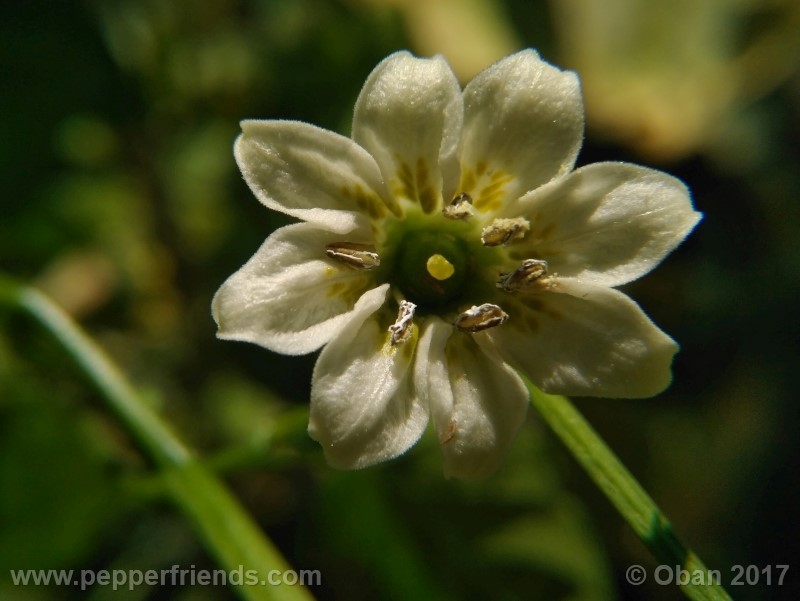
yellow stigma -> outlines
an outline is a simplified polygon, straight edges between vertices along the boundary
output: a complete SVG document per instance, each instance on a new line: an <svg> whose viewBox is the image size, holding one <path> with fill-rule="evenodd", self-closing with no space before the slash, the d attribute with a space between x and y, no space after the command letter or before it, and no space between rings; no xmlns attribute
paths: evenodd
<svg viewBox="0 0 800 601"><path fill-rule="evenodd" d="M443 256L440 254L434 254L429 257L426 263L427 270L430 275L437 280L441 281L446 280L454 274L455 270L454 266Z"/></svg>

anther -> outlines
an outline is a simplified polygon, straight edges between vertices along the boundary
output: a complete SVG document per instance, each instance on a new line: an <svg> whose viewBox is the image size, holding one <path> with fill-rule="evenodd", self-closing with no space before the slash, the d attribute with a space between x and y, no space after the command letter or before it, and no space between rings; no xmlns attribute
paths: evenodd
<svg viewBox="0 0 800 601"><path fill-rule="evenodd" d="M445 206L442 210L444 217L455 220L465 220L469 218L473 215L472 198L469 194L462 192L454 197L449 204Z"/></svg>
<svg viewBox="0 0 800 601"><path fill-rule="evenodd" d="M508 314L503 311L499 306L488 303L477 306L473 306L469 309L461 313L456 319L454 324L459 330L469 333L474 333L504 324L508 319Z"/></svg>
<svg viewBox="0 0 800 601"><path fill-rule="evenodd" d="M530 224L528 220L522 217L514 218L497 218L488 226L482 229L481 242L486 246L495 246L504 245L516 240L522 239L528 232L530 228Z"/></svg>
<svg viewBox="0 0 800 601"><path fill-rule="evenodd" d="M413 316L416 308L415 304L401 299L399 305L399 309L397 318L394 324L390 325L388 329L390 336L391 345L397 345L407 341L411 338L413 330Z"/></svg>
<svg viewBox="0 0 800 601"><path fill-rule="evenodd" d="M337 260L357 269L366 270L370 270L376 268L380 265L380 258L374 246L367 244L344 242L334 242L326 245L325 250L326 255L331 258Z"/></svg>
<svg viewBox="0 0 800 601"><path fill-rule="evenodd" d="M546 274L548 265L546 261L534 259L526 259L513 272L500 274L500 279L496 284L496 286L506 292L516 292L531 286Z"/></svg>

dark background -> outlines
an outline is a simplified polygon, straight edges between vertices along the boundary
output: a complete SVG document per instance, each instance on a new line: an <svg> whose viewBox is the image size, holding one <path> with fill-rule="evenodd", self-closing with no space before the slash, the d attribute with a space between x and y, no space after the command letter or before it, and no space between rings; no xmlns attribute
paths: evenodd
<svg viewBox="0 0 800 601"><path fill-rule="evenodd" d="M791 566L782 585L730 587L735 600L796 599L800 596L797 355L800 258L796 245L800 222L800 8L791 0L651 3L644 0L568 0L555 2L282 0L53 2L29 0L5 2L0 9L0 271L40 287L77 319L106 349L150 401L226 480L296 569L321 569L324 584L312 592L321 599L679 599L675 587L626 585L624 569L633 563L656 567L646 550L533 412L500 473L480 484L443 480L436 442L426 438L403 458L362 472L342 473L325 466L320 449L304 433L313 357L282 357L251 345L217 342L209 307L213 292L285 219L262 208L242 183L230 151L241 118L295 118L347 134L359 87L376 63L399 47L424 55L443 51L464 83L489 63L524 46L536 47L548 61L581 73L587 105L587 136L579 163L625 159L667 171L685 180L705 218L690 238L653 273L625 288L680 345L672 387L656 398L642 401L576 400L579 407L661 506L685 542L728 581L734 565ZM14 600L103 599L110 591L11 587L7 568L163 569L175 564L215 567L182 516L167 502L159 479L70 359L34 322L4 308L0 313L0 598ZM229 589L146 587L114 595L132 599L232 599Z"/></svg>

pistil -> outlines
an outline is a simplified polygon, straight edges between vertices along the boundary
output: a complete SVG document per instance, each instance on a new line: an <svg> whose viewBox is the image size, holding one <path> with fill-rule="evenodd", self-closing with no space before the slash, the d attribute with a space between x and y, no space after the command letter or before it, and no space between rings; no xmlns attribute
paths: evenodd
<svg viewBox="0 0 800 601"><path fill-rule="evenodd" d="M437 280L442 281L449 279L454 274L455 270L454 266L442 255L437 253L430 256L426 263L426 269L431 276Z"/></svg>

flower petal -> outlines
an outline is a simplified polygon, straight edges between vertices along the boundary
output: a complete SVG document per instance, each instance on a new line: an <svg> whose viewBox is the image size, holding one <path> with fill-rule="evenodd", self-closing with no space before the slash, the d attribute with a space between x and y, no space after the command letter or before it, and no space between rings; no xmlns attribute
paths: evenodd
<svg viewBox="0 0 800 601"><path fill-rule="evenodd" d="M459 192L468 192L473 198L475 207L480 210L497 210L506 202L523 194L572 169L581 144L583 132L583 106L578 77L575 73L560 70L542 60L534 50L524 50L500 61L476 76L466 87L463 94L465 110L461 157L462 172Z"/></svg>
<svg viewBox="0 0 800 601"><path fill-rule="evenodd" d="M688 235L703 216L692 208L689 191L681 181L662 172L626 163L597 163L579 169L567 176L531 192L510 209L513 215L523 215L531 222L531 230L526 238L509 249L511 256L518 259L535 258L547 260L550 272L605 286L618 286L638 278L651 270Z"/></svg>
<svg viewBox="0 0 800 601"><path fill-rule="evenodd" d="M379 170L373 158L352 140L329 131L304 123L288 121L251 121L242 121L243 132L235 142L234 153L238 164L249 186L258 199L267 207L306 221L313 222L328 230L344 233L367 224L365 217L381 218L391 209L382 198L386 197Z"/></svg>
<svg viewBox="0 0 800 601"><path fill-rule="evenodd" d="M428 413L414 393L411 372L417 336L399 345L391 345L388 332L368 308L364 307L356 310L340 334L323 349L315 367L312 381L309 434L322 445L326 458L332 466L345 469L360 468L393 458L403 453L417 441L427 425Z"/></svg>
<svg viewBox="0 0 800 601"><path fill-rule="evenodd" d="M442 190L448 196L453 194L458 174L457 153L463 110L459 85L447 62L440 55L430 59L418 59L404 51L390 55L377 66L367 79L356 103L352 131L352 138L369 151L378 163L391 193L397 198L405 198L420 205L427 214L441 208Z"/></svg>
<svg viewBox="0 0 800 601"><path fill-rule="evenodd" d="M482 478L491 475L497 468L517 434L524 421L529 401L527 390L519 376L500 358L487 340L481 336L470 336L454 331L452 326L434 318L429 323L419 342L415 385L423 402L428 404L444 457L444 472L447 477Z"/></svg>
<svg viewBox="0 0 800 601"><path fill-rule="evenodd" d="M635 302L619 291L559 277L553 292L541 292L523 302L510 296L504 305L510 316L507 324L487 332L503 356L546 392L569 395L627 398L649 397L661 392L671 381L670 362L678 347L674 341L655 326Z"/></svg>
<svg viewBox="0 0 800 601"><path fill-rule="evenodd" d="M253 342L274 351L286 354L304 354L314 351L334 337L359 309L375 311L383 302L389 285L368 289L375 285L369 276L325 257L324 245L337 239L337 235L314 227L303 222L281 228L270 236L252 258L223 284L212 301L212 313L219 327L218 338Z"/></svg>

